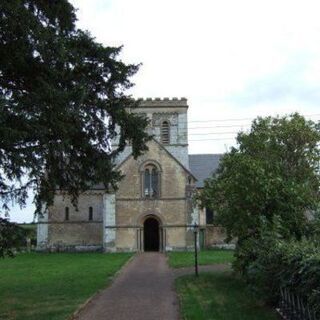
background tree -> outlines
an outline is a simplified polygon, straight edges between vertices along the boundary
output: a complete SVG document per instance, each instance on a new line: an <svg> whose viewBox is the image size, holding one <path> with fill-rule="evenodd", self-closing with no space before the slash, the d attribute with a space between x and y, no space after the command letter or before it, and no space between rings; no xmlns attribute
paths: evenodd
<svg viewBox="0 0 320 320"><path fill-rule="evenodd" d="M237 138L238 147L234 148L224 156L216 173L213 177L205 181L204 191L198 196L202 206L209 207L217 212L217 222L226 228L229 239L238 238L237 255L241 260L241 247L247 244L246 239L260 239L262 230L267 226L272 229L276 220L277 230L281 229L281 237L288 238L292 237L299 239L306 234L308 213L315 211L319 208L320 173L319 168L320 155L319 151L320 133L320 125L307 120L298 114L294 114L288 117L276 118L257 118L253 123L249 133L240 133ZM254 251L246 249L246 259Z"/></svg>
<svg viewBox="0 0 320 320"><path fill-rule="evenodd" d="M35 195L36 212L40 212L43 203L52 204L55 189L61 189L71 195L74 202L80 193L96 183L103 183L105 187L115 186L121 175L114 168L113 160L124 148L127 142L131 142L134 156L138 156L146 147L145 143L149 138L145 131L147 120L133 113L126 111L136 107L137 103L124 93L133 85L128 79L138 71L138 65L127 65L118 58L121 48L106 47L96 42L88 33L77 28L75 10L67 0L54 1L40 0L12 0L0 2L0 200L3 210L8 210L8 203L14 201L24 206L29 189L34 189ZM119 147L111 152L110 139L119 137Z"/></svg>
<svg viewBox="0 0 320 320"><path fill-rule="evenodd" d="M26 246L25 243L28 232L17 224L11 223L6 219L0 219L0 258L4 258L6 256L14 257L14 251L13 253L12 248L19 248L23 246Z"/></svg>

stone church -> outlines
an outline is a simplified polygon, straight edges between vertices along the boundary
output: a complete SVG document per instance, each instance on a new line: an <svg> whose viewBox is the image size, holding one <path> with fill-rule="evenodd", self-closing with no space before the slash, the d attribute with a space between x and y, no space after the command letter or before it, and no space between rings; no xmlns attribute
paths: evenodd
<svg viewBox="0 0 320 320"><path fill-rule="evenodd" d="M192 248L194 244L194 225L198 224L199 228L198 246L203 247L221 244L224 238L224 234L222 229L214 225L214 215L210 210L201 210L193 204L192 197L195 192L201 192L204 179L208 178L217 168L219 161L220 155L210 154L200 154L188 155L188 104L185 98L161 99L142 99L138 108L132 111L144 114L150 119L149 132L154 138L148 142L148 151L135 160L131 154L131 147L127 146L116 161L117 168L124 174L124 178L119 182L117 191L113 193L107 193L103 187L98 185L82 194L79 198L77 211L73 206L68 198L62 193L57 193L54 200L54 204L39 218L37 234L38 250L52 250L85 251L102 250L107 252L126 251L157 251L186 250ZM113 141L113 146L117 147L117 141Z"/></svg>

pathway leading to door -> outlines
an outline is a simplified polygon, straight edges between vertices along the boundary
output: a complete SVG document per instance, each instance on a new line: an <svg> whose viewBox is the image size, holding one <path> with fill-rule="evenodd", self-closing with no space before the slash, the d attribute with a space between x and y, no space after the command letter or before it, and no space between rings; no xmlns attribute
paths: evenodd
<svg viewBox="0 0 320 320"><path fill-rule="evenodd" d="M152 252L137 254L133 260L125 267L110 287L104 290L93 299L80 313L75 319L86 320L93 319L98 320L102 319L123 320L155 320L157 319L174 320L179 319L178 300L174 290L174 276L172 271L168 266L165 255L160 253ZM92 270L94 273L94 265Z"/></svg>

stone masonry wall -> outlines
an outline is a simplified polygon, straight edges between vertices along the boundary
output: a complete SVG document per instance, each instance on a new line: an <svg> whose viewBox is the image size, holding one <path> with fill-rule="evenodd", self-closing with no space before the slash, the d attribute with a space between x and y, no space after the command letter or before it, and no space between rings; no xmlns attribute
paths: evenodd
<svg viewBox="0 0 320 320"><path fill-rule="evenodd" d="M79 197L78 204L78 210L73 206L69 198L59 194L56 195L54 201L54 205L49 208L48 241L48 247L55 250L77 250L98 249L102 247L103 228L102 225L102 202L103 192L96 192L92 191L84 194ZM69 207L69 220L65 221L65 208ZM92 221L89 221L89 207L92 207L93 211L93 217Z"/></svg>
<svg viewBox="0 0 320 320"><path fill-rule="evenodd" d="M233 246L235 243L235 241L231 241L230 245L227 244L225 240L226 240L227 236L226 232L224 228L218 225L206 224L206 216L205 209L199 209L199 213L200 225L201 228L204 232L204 246L207 248L219 246L224 247Z"/></svg>
<svg viewBox="0 0 320 320"><path fill-rule="evenodd" d="M119 188L116 194L116 225L122 228L117 229L116 244L117 250L138 250L138 229L132 228L124 228L126 226L135 226L138 228L143 226L144 218L149 215L155 215L161 222L161 226L166 227L165 237L164 241L168 251L171 248L186 248L186 229L182 226L186 224L187 220L188 210L186 194L186 186L188 182L189 173L161 147L154 141L150 141L148 145L149 149L146 153L135 160L131 158L124 162L120 168L122 172L126 174L124 178L119 184ZM145 199L142 192L143 174L143 166L149 162L153 162L159 164L161 169L161 195L159 199ZM171 228L170 226L177 226L178 224L182 227Z"/></svg>

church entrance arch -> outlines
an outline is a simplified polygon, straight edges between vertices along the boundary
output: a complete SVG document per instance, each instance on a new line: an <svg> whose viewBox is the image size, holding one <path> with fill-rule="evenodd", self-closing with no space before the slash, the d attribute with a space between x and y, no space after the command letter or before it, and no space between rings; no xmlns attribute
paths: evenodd
<svg viewBox="0 0 320 320"><path fill-rule="evenodd" d="M143 226L144 234L144 251L159 251L160 249L160 225L159 220L152 216L150 216L145 219Z"/></svg>

